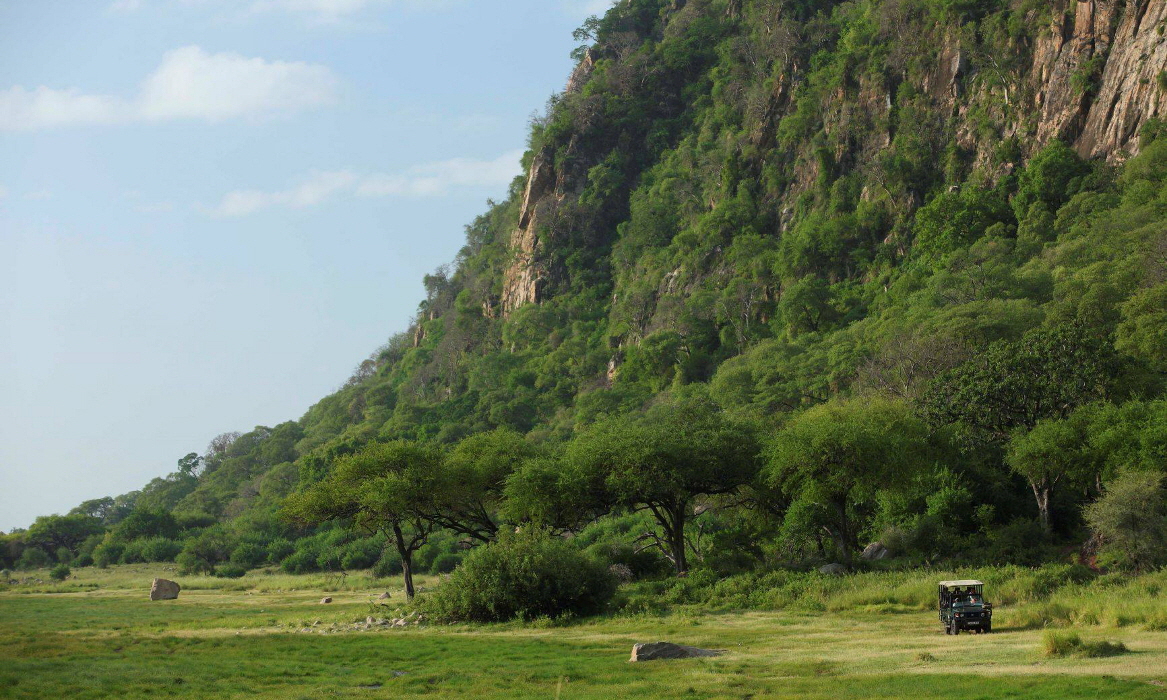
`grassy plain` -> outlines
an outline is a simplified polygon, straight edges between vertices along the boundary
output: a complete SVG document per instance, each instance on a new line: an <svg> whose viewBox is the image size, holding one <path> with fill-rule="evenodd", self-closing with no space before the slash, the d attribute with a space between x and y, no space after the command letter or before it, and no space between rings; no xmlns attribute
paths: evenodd
<svg viewBox="0 0 1167 700"><path fill-rule="evenodd" d="M50 583L45 572L22 575L35 580L0 591L0 698L396 698L769 698L1167 698L1167 626L1159 622L1166 605L1160 596L1161 576L1073 585L1034 593L1021 574L1001 581L995 634L945 637L930 609L931 573L866 574L825 581L779 609L732 611L706 605L674 606L669 612L620 615L568 622L480 626L420 625L364 628L365 617L394 617L409 612L396 585L358 574L344 578L253 573L238 581L178 576L161 566L133 565L105 570L83 569L63 584ZM632 644L656 639L728 650L715 659L627 664ZM1087 645L1105 641L1125 644L1126 652L1105 656L1047 654L1046 626L1077 634ZM154 574L177 579L185 587L178 601L149 602L145 593ZM376 606L375 595L390 589L390 606ZM329 606L318 603L326 593L335 599ZM423 578L422 589L437 583Z"/></svg>

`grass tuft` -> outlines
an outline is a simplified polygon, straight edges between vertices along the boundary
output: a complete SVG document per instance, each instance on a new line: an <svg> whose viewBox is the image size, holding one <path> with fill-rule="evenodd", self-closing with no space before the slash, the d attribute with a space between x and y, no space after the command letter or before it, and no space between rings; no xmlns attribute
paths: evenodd
<svg viewBox="0 0 1167 700"><path fill-rule="evenodd" d="M1046 656L1058 658L1072 657L1091 658L1098 658L1116 656L1128 653L1127 647L1121 642L1099 641L1084 641L1078 633L1052 630L1048 630L1043 634L1042 643L1042 649Z"/></svg>

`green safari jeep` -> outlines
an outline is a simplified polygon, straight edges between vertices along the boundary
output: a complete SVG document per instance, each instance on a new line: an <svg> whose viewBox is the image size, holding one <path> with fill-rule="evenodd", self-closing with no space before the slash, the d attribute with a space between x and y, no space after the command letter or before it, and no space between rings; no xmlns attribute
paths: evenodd
<svg viewBox="0 0 1167 700"><path fill-rule="evenodd" d="M983 596L984 583L980 581L968 580L961 581L943 581L939 583L939 617L948 635L957 635L963 630L974 631L980 633L992 633L992 605Z"/></svg>

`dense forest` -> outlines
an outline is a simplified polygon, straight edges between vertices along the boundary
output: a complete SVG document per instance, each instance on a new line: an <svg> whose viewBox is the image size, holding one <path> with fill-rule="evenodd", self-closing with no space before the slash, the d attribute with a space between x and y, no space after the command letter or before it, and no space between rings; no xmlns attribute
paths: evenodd
<svg viewBox="0 0 1167 700"><path fill-rule="evenodd" d="M576 31L578 68L531 125L523 176L466 229L466 243L453 262L423 279L426 296L412 325L363 361L346 383L295 421L222 436L137 492L86 502L67 515L41 517L28 530L0 536L0 565L8 568L176 560L183 570L230 576L265 565L293 572L371 568L383 574L453 571L469 553L484 567L493 541L520 547L515 530L545 532L628 579L704 572L717 576L787 567L1078 563L1097 569L1147 569L1167 564L1167 122L1167 6L1149 0L626 0ZM891 557L872 564L858 554L877 540Z"/></svg>

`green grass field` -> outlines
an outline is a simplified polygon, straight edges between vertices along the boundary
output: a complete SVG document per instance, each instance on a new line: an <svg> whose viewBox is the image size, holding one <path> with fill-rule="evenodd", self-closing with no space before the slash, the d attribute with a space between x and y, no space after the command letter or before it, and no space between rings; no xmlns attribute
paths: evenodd
<svg viewBox="0 0 1167 700"><path fill-rule="evenodd" d="M11 698L398 698L741 698L1160 698L1167 697L1167 632L1161 622L1160 577L1063 588L1028 597L1003 582L995 634L945 637L927 600L935 576L927 573L865 574L824 582L813 606L791 604L786 609L712 613L710 607L680 606L666 614L622 615L556 624L474 626L420 625L364 628L366 616L392 617L407 613L400 590L390 585L393 606L373 607L387 582L356 575L345 578L252 574L240 580L180 577L160 566L134 565L105 570L83 569L65 583L52 584L43 571L21 576L44 579L0 590L0 697ZM628 664L632 644L658 639L727 650L720 658ZM1127 652L1098 657L1047 654L1046 624L1077 633L1086 644L1105 641L1124 644ZM176 579L185 586L178 601L149 602L146 591L154 574ZM335 599L331 606L318 603L326 593Z"/></svg>

